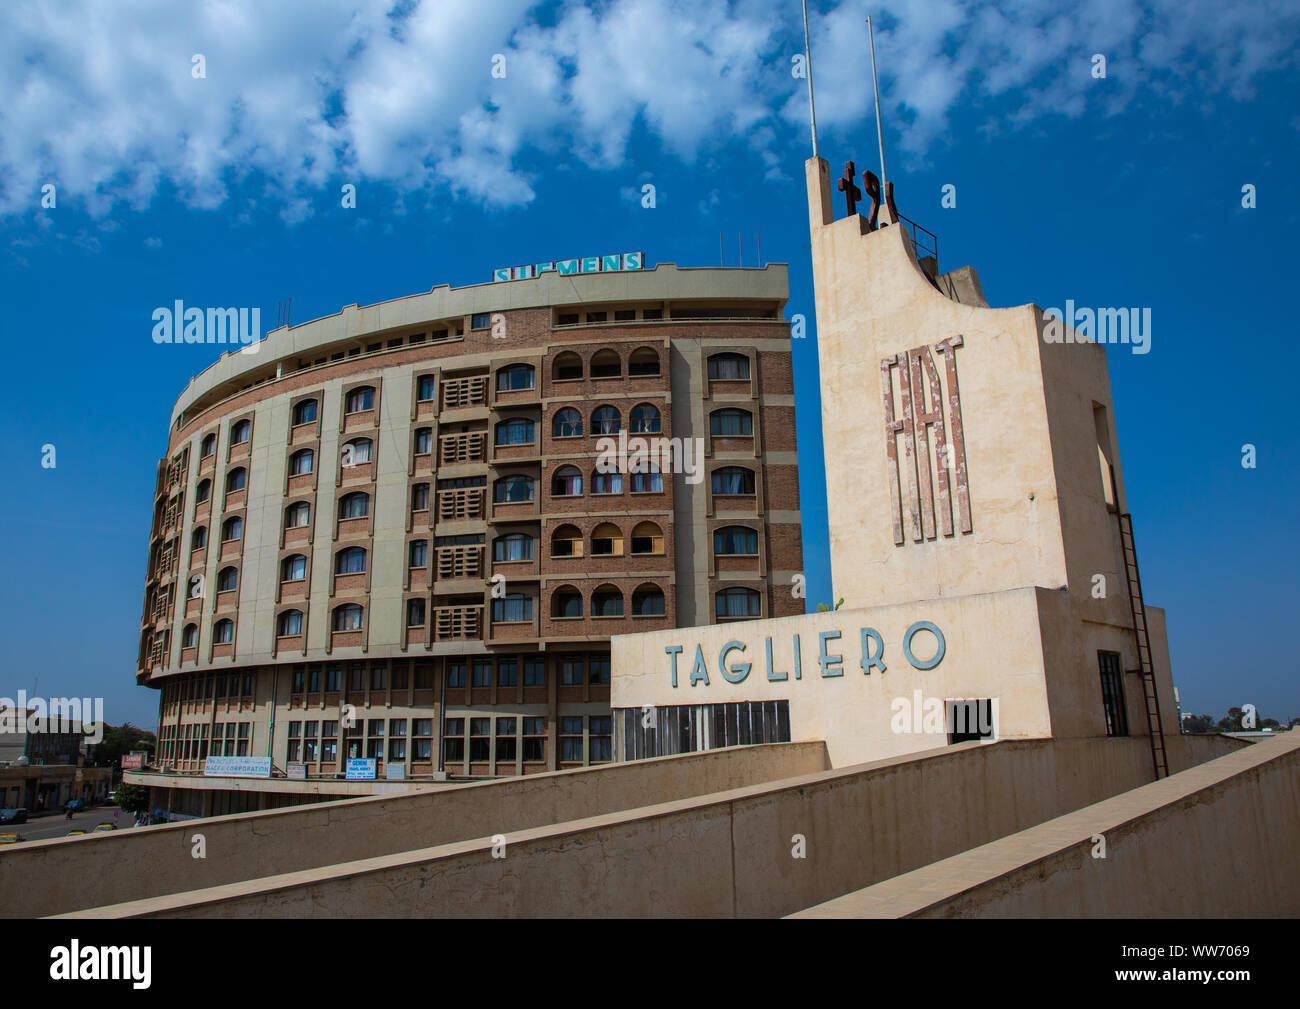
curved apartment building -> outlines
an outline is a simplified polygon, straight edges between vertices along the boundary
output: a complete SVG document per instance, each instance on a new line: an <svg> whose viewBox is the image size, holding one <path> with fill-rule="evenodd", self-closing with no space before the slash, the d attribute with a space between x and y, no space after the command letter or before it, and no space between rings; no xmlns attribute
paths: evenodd
<svg viewBox="0 0 1300 1009"><path fill-rule="evenodd" d="M247 349L228 353L192 381L173 410L166 457L159 462L136 679L162 692L154 784L193 790L172 805L191 815L268 805L201 778L207 756L270 756L276 793L328 795L349 757L374 757L380 779L521 774L611 760L610 635L804 612L792 587L802 567L786 267L682 269L663 263L652 270L539 277L429 292L278 329Z"/></svg>

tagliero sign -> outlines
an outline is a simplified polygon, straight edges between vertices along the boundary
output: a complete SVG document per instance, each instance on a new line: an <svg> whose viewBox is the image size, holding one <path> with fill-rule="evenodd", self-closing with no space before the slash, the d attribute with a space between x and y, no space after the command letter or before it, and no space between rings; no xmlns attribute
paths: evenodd
<svg viewBox="0 0 1300 1009"><path fill-rule="evenodd" d="M638 251L621 254L578 258L512 267L495 268L493 275L494 282L535 278L547 272L555 272L561 275L602 272L618 272L643 269L643 253Z"/></svg>
<svg viewBox="0 0 1300 1009"><path fill-rule="evenodd" d="M917 670L934 669L943 660L946 650L946 641L940 629L933 622L922 620L909 625L902 639L903 656ZM714 668L727 683L738 684L744 682L752 672L753 662L736 660L752 653L746 642L731 639L721 648ZM844 638L839 629L818 632L815 655L816 671L824 678L844 676L846 655L832 652L844 646L836 644ZM803 679L803 642L797 632L791 639L793 660L791 669L778 669L773 660L773 637L764 637L762 646L767 680L775 682ZM879 632L873 628L864 627L859 630L860 657L857 663L864 675L870 675L873 669L886 673L885 644ZM689 676L690 687L710 685L710 665L701 645L697 645ZM679 657L683 652L683 645L672 645L663 649L670 661L671 686L679 687L679 674L685 667L679 668ZM913 651L914 638L924 630L935 646L929 658L919 658Z"/></svg>

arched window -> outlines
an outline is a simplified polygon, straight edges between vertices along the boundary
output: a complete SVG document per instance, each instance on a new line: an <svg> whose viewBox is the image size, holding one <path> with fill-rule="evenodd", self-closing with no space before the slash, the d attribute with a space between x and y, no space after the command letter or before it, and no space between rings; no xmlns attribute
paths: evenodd
<svg viewBox="0 0 1300 1009"><path fill-rule="evenodd" d="M655 376L660 374L661 368L659 353L652 348L645 347L634 350L629 359L629 376Z"/></svg>
<svg viewBox="0 0 1300 1009"><path fill-rule="evenodd" d="M581 414L577 410L570 408L565 408L557 412L553 420L553 437L562 438L581 437L583 433L583 426Z"/></svg>
<svg viewBox="0 0 1300 1009"><path fill-rule="evenodd" d="M635 472L631 474L631 492L636 493L663 492L663 478L657 463L650 463L649 472Z"/></svg>
<svg viewBox="0 0 1300 1009"><path fill-rule="evenodd" d="M216 445L217 435L213 433L206 434L201 442L200 453L200 458L206 458L214 454Z"/></svg>
<svg viewBox="0 0 1300 1009"><path fill-rule="evenodd" d="M414 451L415 455L431 454L433 445L432 429L428 427L423 427L415 430L414 447Z"/></svg>
<svg viewBox="0 0 1300 1009"><path fill-rule="evenodd" d="M192 549L196 551L205 548L207 543L207 530L205 526L198 526L193 530L191 543Z"/></svg>
<svg viewBox="0 0 1300 1009"><path fill-rule="evenodd" d="M580 496L583 492L583 482L582 473L573 466L563 466L558 469L553 476L552 489L553 496Z"/></svg>
<svg viewBox="0 0 1300 1009"><path fill-rule="evenodd" d="M333 631L345 631L360 630L363 625L363 611L361 605L349 603L336 607L333 612Z"/></svg>
<svg viewBox="0 0 1300 1009"><path fill-rule="evenodd" d="M752 436L752 414L748 411L736 408L727 408L714 411L710 414L710 433L715 436Z"/></svg>
<svg viewBox="0 0 1300 1009"><path fill-rule="evenodd" d="M231 427L231 441L232 445L242 444L248 441L251 435L251 422L245 419L238 422Z"/></svg>
<svg viewBox="0 0 1300 1009"><path fill-rule="evenodd" d="M341 457L341 465L346 468L364 464L371 461L373 444L369 438L358 438L349 441L342 446Z"/></svg>
<svg viewBox="0 0 1300 1009"><path fill-rule="evenodd" d="M496 424L496 446L530 444L534 441L534 420L516 417Z"/></svg>
<svg viewBox="0 0 1300 1009"><path fill-rule="evenodd" d="M494 542L494 560L504 562L532 560L533 556L533 538L520 532L497 538Z"/></svg>
<svg viewBox="0 0 1300 1009"><path fill-rule="evenodd" d="M583 555L583 539L582 534L578 528L571 524L565 524L557 527L552 536L551 553L553 557L579 557Z"/></svg>
<svg viewBox="0 0 1300 1009"><path fill-rule="evenodd" d="M296 609L292 609L282 612L279 616L277 626L277 633L280 637L300 635L302 633L303 615L301 611Z"/></svg>
<svg viewBox="0 0 1300 1009"><path fill-rule="evenodd" d="M238 581L238 569L232 566L228 566L219 571L217 579L217 591L220 592L233 590L237 587Z"/></svg>
<svg viewBox="0 0 1300 1009"><path fill-rule="evenodd" d="M613 585L603 585L596 589L592 596L591 613L592 617L622 617L624 610L624 600L621 591Z"/></svg>
<svg viewBox="0 0 1300 1009"><path fill-rule="evenodd" d="M295 554L284 558L281 564L281 580L286 582L293 581L306 580L306 556L299 554Z"/></svg>
<svg viewBox="0 0 1300 1009"><path fill-rule="evenodd" d="M595 411L592 416L592 434L597 435L611 435L619 433L621 426L621 416L619 411L611 406L602 406Z"/></svg>
<svg viewBox="0 0 1300 1009"><path fill-rule="evenodd" d="M344 413L349 414L371 410L374 403L374 387L364 386L350 390L346 395Z"/></svg>
<svg viewBox="0 0 1300 1009"><path fill-rule="evenodd" d="M428 539L417 539L411 541L409 549L409 555L410 567L415 569L428 567Z"/></svg>
<svg viewBox="0 0 1300 1009"><path fill-rule="evenodd" d="M742 587L731 587L718 592L715 597L716 607L715 611L718 618L739 618L760 616L761 606L760 594L755 590Z"/></svg>
<svg viewBox="0 0 1300 1009"><path fill-rule="evenodd" d="M217 644L229 643L233 641L233 635L234 623L229 619L222 618L215 623L213 627L213 642Z"/></svg>
<svg viewBox="0 0 1300 1009"><path fill-rule="evenodd" d="M750 376L750 363L747 357L739 354L731 353L724 353L711 356L708 360L707 371L709 380L748 380Z"/></svg>
<svg viewBox="0 0 1300 1009"><path fill-rule="evenodd" d="M314 422L317 417L317 401L313 399L307 399L299 402L294 405L292 413L292 422L294 426Z"/></svg>
<svg viewBox="0 0 1300 1009"><path fill-rule="evenodd" d="M630 432L634 434L639 433L659 433L661 429L661 418L660 411L651 404L641 404L633 408L630 420Z"/></svg>
<svg viewBox="0 0 1300 1009"><path fill-rule="evenodd" d="M223 542L239 540L242 536L242 518L235 516L226 520L222 527L222 538Z"/></svg>
<svg viewBox="0 0 1300 1009"><path fill-rule="evenodd" d="M364 492L353 492L341 498L339 504L339 519L363 518L369 515L370 495Z"/></svg>
<svg viewBox="0 0 1300 1009"><path fill-rule="evenodd" d="M348 574L361 573L366 570L366 550L360 547L348 547L341 550L336 554L335 567L335 574Z"/></svg>
<svg viewBox="0 0 1300 1009"><path fill-rule="evenodd" d="M592 493L599 495L622 494L622 474L618 472L604 473L598 471L593 474L592 487Z"/></svg>
<svg viewBox="0 0 1300 1009"><path fill-rule="evenodd" d="M245 468L241 467L237 467L229 472L226 477L225 486L226 493L236 492L245 488L246 484L247 472Z"/></svg>
<svg viewBox="0 0 1300 1009"><path fill-rule="evenodd" d="M756 555L758 551L758 539L756 530L740 526L728 526L714 530L714 551L716 555Z"/></svg>
<svg viewBox="0 0 1300 1009"><path fill-rule="evenodd" d="M583 616L583 603L581 594L572 586L564 586L554 591L552 598L552 616L556 618L577 618Z"/></svg>
<svg viewBox="0 0 1300 1009"><path fill-rule="evenodd" d="M576 353L565 352L557 355L553 363L553 379L559 381L582 379L583 375L583 366L581 358Z"/></svg>
<svg viewBox="0 0 1300 1009"><path fill-rule="evenodd" d="M623 538L622 531L616 526L610 523L601 523L593 530L591 556L621 556L623 552Z"/></svg>
<svg viewBox="0 0 1300 1009"><path fill-rule="evenodd" d="M645 521L637 524L633 529L631 537L630 552L634 554L660 554L664 552L664 537L660 528L655 522Z"/></svg>
<svg viewBox="0 0 1300 1009"><path fill-rule="evenodd" d="M502 598L493 600L493 607L492 618L494 622L524 622L532 620L533 612L533 602L532 598L522 593L510 593Z"/></svg>
<svg viewBox="0 0 1300 1009"><path fill-rule="evenodd" d="M310 474L314 466L314 451L310 449L303 449L294 453L290 458L290 475L303 475Z"/></svg>
<svg viewBox="0 0 1300 1009"><path fill-rule="evenodd" d="M287 507L285 513L285 528L299 528L307 526L310 520L310 505L306 502L296 502Z"/></svg>
<svg viewBox="0 0 1300 1009"><path fill-rule="evenodd" d="M645 583L634 591L632 599L632 611L635 616L661 616L665 614L665 598L663 592L658 587Z"/></svg>
<svg viewBox="0 0 1300 1009"><path fill-rule="evenodd" d="M434 376L430 375L423 375L419 377L417 385L417 401L423 402L433 400L435 393L435 385Z"/></svg>
<svg viewBox="0 0 1300 1009"><path fill-rule="evenodd" d="M198 629L196 624L191 623L185 626L183 630L181 643L184 648L197 646Z"/></svg>
<svg viewBox="0 0 1300 1009"><path fill-rule="evenodd" d="M594 354L591 359L590 373L592 378L617 377L622 374L621 360L616 352L610 349L602 349Z"/></svg>
<svg viewBox="0 0 1300 1009"><path fill-rule="evenodd" d="M208 501L211 496L211 480L205 479L199 482L196 489L196 503L203 503Z"/></svg>
<svg viewBox="0 0 1300 1009"><path fill-rule="evenodd" d="M711 476L712 492L716 495L724 496L735 495L746 495L755 493L755 476L754 471L743 467L723 467L713 472Z"/></svg>
<svg viewBox="0 0 1300 1009"><path fill-rule="evenodd" d="M499 392L533 389L535 385L535 371L531 365L523 364L513 364L497 371L497 382L496 387Z"/></svg>
<svg viewBox="0 0 1300 1009"><path fill-rule="evenodd" d="M534 497L534 481L530 476L515 474L498 479L494 485L494 501L498 503L511 503L532 501Z"/></svg>

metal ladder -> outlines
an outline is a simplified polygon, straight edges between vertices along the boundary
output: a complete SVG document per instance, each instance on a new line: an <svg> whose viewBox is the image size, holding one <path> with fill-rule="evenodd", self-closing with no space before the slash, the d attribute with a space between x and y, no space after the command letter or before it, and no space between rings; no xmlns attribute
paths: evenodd
<svg viewBox="0 0 1300 1009"><path fill-rule="evenodd" d="M1149 739L1155 776L1157 780L1169 774L1159 700L1154 677L1145 605L1142 593L1131 515L1117 511L1121 544L1128 587L1128 593L1140 668L1131 672L1141 673Z"/></svg>

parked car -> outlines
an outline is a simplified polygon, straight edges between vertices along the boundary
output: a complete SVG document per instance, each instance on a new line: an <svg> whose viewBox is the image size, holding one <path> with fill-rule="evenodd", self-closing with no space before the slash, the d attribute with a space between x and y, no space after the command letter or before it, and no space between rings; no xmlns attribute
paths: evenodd
<svg viewBox="0 0 1300 1009"><path fill-rule="evenodd" d="M27 840L24 836L13 833L4 833L0 835L0 844L11 844Z"/></svg>
<svg viewBox="0 0 1300 1009"><path fill-rule="evenodd" d="M101 823L93 828L92 832L106 832L116 830L117 826L112 823Z"/></svg>
<svg viewBox="0 0 1300 1009"><path fill-rule="evenodd" d="M27 823L28 815L26 808L5 808L0 810L0 823Z"/></svg>

